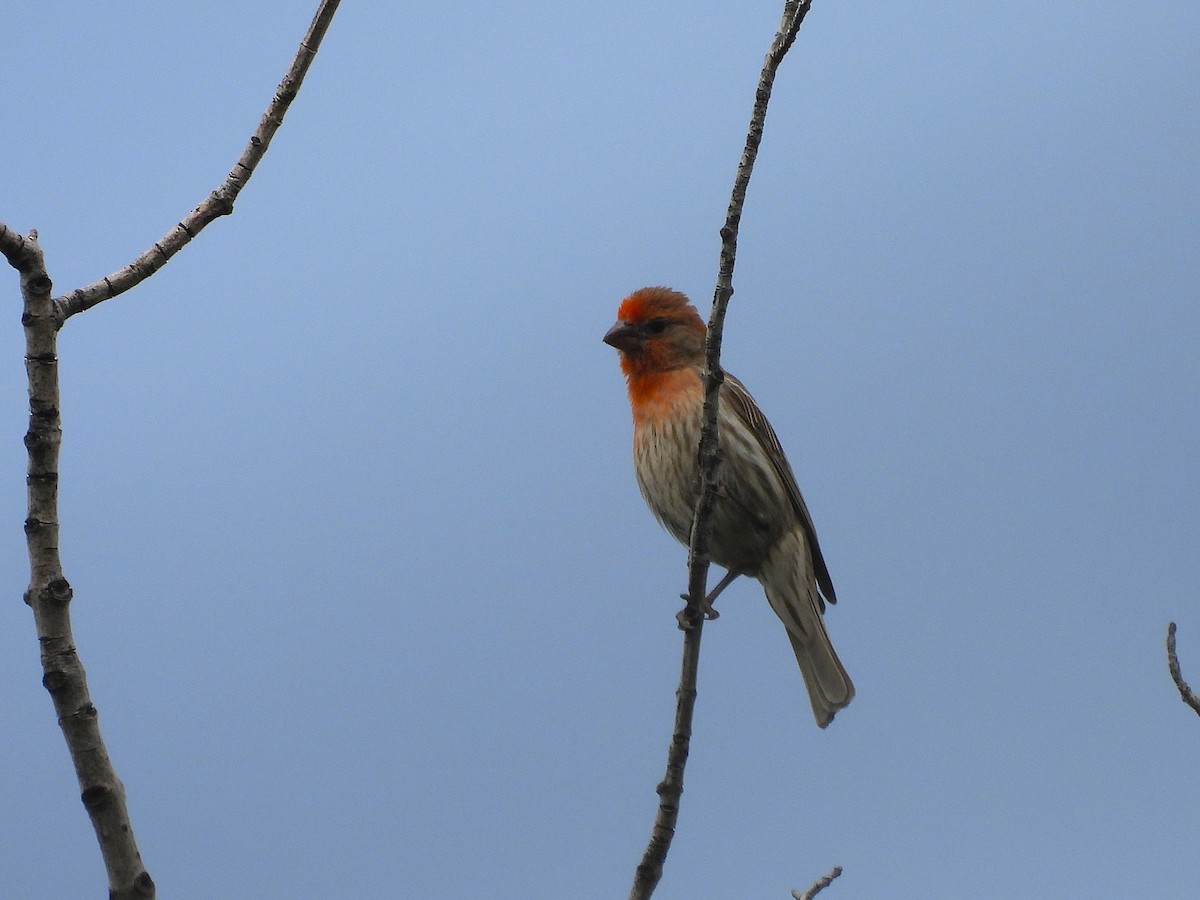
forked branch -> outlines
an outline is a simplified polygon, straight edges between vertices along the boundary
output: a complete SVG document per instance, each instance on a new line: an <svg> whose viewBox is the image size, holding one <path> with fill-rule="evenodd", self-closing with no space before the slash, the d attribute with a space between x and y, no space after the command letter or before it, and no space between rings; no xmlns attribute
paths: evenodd
<svg viewBox="0 0 1200 900"><path fill-rule="evenodd" d="M767 54L758 82L753 110L724 225L720 232L722 242L714 301L707 331L704 418L698 450L702 482L691 534L687 604L683 617L691 627L685 629L675 720L664 780L658 786L659 803L651 837L635 876L629 900L649 899L659 882L675 830L683 787L683 776L690 745L703 621L702 611L709 565L708 540L715 497L718 456L717 401L723 374L720 364L720 347L726 307L733 293L732 278L736 255L737 236L746 193L761 139L768 105L777 69L794 41L812 0L787 0L780 26Z"/></svg>
<svg viewBox="0 0 1200 900"><path fill-rule="evenodd" d="M142 863L127 808L124 789L109 758L99 728L97 711L90 698L85 671L74 644L69 613L72 590L63 573L59 551L58 470L61 433L57 333L68 317L120 293L150 276L216 216L229 213L237 194L253 172L298 88L337 6L337 0L323 2L288 72L242 157L222 186L156 245L120 272L58 300L52 299L52 285L35 230L24 237L0 222L0 251L20 274L30 415L26 436L28 508L25 526L31 578L24 600L31 606L41 650L43 684L51 696L81 789L81 798L94 826L107 872L110 900L146 900L155 896L155 884Z"/></svg>

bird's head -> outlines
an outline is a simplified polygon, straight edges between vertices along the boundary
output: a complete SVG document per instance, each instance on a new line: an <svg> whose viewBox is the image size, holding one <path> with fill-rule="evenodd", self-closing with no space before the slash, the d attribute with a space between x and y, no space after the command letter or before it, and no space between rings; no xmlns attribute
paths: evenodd
<svg viewBox="0 0 1200 900"><path fill-rule="evenodd" d="M703 320L685 295L665 287L647 287L630 294L620 304L617 321L602 340L620 351L622 369L629 376L702 365L706 330Z"/></svg>

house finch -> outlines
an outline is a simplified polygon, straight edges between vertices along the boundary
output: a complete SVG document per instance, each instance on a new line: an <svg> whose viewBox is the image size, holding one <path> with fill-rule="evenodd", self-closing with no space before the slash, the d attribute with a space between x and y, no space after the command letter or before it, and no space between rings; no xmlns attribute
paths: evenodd
<svg viewBox="0 0 1200 900"><path fill-rule="evenodd" d="M808 509L775 432L743 385L727 373L719 395L719 436L721 452L710 542L711 559L729 571L705 601L706 613L715 617L710 601L739 574L757 578L771 606L785 626L806 685L817 724L823 729L854 696L854 687L831 644L823 620L824 603L837 600ZM634 466L641 494L657 519L677 539L688 546L700 484L697 450L702 422L705 324L685 295L661 286L638 289L621 302L616 323L603 338L619 351L634 418Z"/></svg>

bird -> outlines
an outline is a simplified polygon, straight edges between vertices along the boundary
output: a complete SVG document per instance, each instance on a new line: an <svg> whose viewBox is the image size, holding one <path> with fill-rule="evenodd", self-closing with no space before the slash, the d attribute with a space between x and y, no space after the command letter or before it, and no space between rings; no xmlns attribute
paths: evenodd
<svg viewBox="0 0 1200 900"><path fill-rule="evenodd" d="M708 619L717 616L712 601L739 575L758 579L772 609L784 625L802 675L817 725L824 729L854 697L855 688L831 643L824 622L825 605L836 603L836 596L810 514L775 431L743 384L727 372L719 391L718 422L720 457L709 547L710 558L728 572L706 598L702 610ZM648 508L671 535L688 546L700 487L698 447L703 415L706 325L686 295L666 287L646 287L629 294L619 305L616 322L602 339L618 351L633 416L633 452L636 481Z"/></svg>

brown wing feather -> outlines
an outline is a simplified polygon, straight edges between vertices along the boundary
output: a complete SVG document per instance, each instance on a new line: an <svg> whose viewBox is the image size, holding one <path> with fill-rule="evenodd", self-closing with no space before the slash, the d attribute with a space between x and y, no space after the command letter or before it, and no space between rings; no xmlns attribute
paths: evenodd
<svg viewBox="0 0 1200 900"><path fill-rule="evenodd" d="M812 553L814 572L820 592L829 603L836 603L836 596L829 572L820 549L814 524L789 463L775 431L743 384L733 376L726 373L722 389L722 397L738 417L761 442L773 467L785 486L809 543Z"/></svg>

